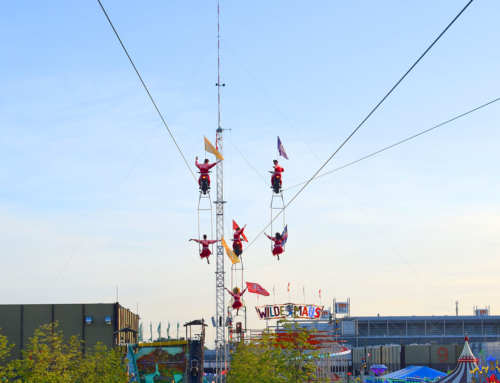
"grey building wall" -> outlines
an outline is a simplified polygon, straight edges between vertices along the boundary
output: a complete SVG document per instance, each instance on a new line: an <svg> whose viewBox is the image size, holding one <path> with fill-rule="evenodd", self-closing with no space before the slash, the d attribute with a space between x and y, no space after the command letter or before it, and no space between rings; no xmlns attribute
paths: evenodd
<svg viewBox="0 0 500 383"><path fill-rule="evenodd" d="M69 340L73 335L85 341L84 347L89 348L95 346L99 342L103 343L109 349L115 345L115 333L117 329L118 303L109 303L107 304L66 304L16 305L0 305L0 334L7 337L9 344L15 344L10 353L10 358L7 358L7 362L13 359L20 359L22 355L22 350L28 346L35 332L40 326L58 321L57 329L62 332L65 340ZM85 316L93 316L93 322L89 325L85 324ZM113 317L112 324L105 324L105 316Z"/></svg>

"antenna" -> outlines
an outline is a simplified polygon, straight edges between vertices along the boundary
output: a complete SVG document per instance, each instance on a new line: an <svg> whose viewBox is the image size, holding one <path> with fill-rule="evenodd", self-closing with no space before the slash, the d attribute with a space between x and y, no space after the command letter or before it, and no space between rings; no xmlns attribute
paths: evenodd
<svg viewBox="0 0 500 383"><path fill-rule="evenodd" d="M225 335L225 299L224 254L224 249L220 241L217 245L216 278L216 337L215 341L216 355L216 383L222 383L223 379L222 371L227 370L227 359ZM217 200L215 201L216 209L216 238L219 242L224 234L224 213L223 188L223 161L219 161L216 168L217 186ZM218 87L218 127L216 131L216 146L221 155L223 154L223 131L221 127L220 108L220 90L221 86L220 79L220 39L219 16L219 1L217 1L217 26L218 56L218 77L216 86Z"/></svg>

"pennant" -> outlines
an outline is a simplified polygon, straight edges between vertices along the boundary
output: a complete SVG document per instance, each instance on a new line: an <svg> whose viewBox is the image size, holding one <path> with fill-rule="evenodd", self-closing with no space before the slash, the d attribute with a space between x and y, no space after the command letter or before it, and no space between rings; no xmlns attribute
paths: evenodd
<svg viewBox="0 0 500 383"><path fill-rule="evenodd" d="M238 227L240 227L233 219L233 230L237 230ZM248 242L248 240L244 233L241 234L241 235L246 242Z"/></svg>
<svg viewBox="0 0 500 383"><path fill-rule="evenodd" d="M224 159L220 153L218 151L210 142L206 137L204 137L205 143L205 151L206 151L215 155L217 159L221 160L225 160Z"/></svg>
<svg viewBox="0 0 500 383"><path fill-rule="evenodd" d="M321 298L321 288L319 291L319 298Z"/></svg>
<svg viewBox="0 0 500 383"><path fill-rule="evenodd" d="M161 338L161 323L160 321L158 328L157 327L158 335L158 339L160 342Z"/></svg>
<svg viewBox="0 0 500 383"><path fill-rule="evenodd" d="M288 285L287 289L288 293L290 291L289 287L290 289L290 284L288 281Z"/></svg>
<svg viewBox="0 0 500 383"><path fill-rule="evenodd" d="M179 340L179 321L177 324L177 338L175 339Z"/></svg>
<svg viewBox="0 0 500 383"><path fill-rule="evenodd" d="M152 321L150 324L150 333L151 335L150 340L152 343L152 337L153 339L152 332Z"/></svg>
<svg viewBox="0 0 500 383"><path fill-rule="evenodd" d="M256 283L246 282L248 289L249 292L252 293L259 294L265 296L269 296L270 294L263 288L258 284Z"/></svg>
<svg viewBox="0 0 500 383"><path fill-rule="evenodd" d="M170 324L168 321L167 334L168 340L170 340L169 329L170 331Z"/></svg>
<svg viewBox="0 0 500 383"><path fill-rule="evenodd" d="M284 237L286 237L284 236L288 234L287 225L286 225L283 232L282 233L282 238ZM284 246L286 244L288 237L288 235L282 242L282 246Z"/></svg>
<svg viewBox="0 0 500 383"><path fill-rule="evenodd" d="M278 145L278 149L279 155L280 155L286 159L289 160L288 156L287 155L279 137L278 135L278 142L277 140Z"/></svg>
<svg viewBox="0 0 500 383"><path fill-rule="evenodd" d="M228 256L232 263L233 264L240 263L240 260L228 246L226 242L222 236L221 239L221 243L224 248L225 248L227 256Z"/></svg>

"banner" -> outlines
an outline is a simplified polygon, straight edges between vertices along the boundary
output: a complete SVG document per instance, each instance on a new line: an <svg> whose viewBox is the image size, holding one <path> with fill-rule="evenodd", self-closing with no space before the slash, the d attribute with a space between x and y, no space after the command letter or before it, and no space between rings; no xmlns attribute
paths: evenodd
<svg viewBox="0 0 500 383"><path fill-rule="evenodd" d="M323 306L287 303L285 304L279 304L255 307L258 315L261 320L274 319L320 319L324 306Z"/></svg>
<svg viewBox="0 0 500 383"><path fill-rule="evenodd" d="M247 287L249 292L265 296L269 296L270 295L263 287L256 283L248 282L246 282Z"/></svg>
<svg viewBox="0 0 500 383"><path fill-rule="evenodd" d="M335 305L335 310L336 314L348 314L348 302L336 302Z"/></svg>
<svg viewBox="0 0 500 383"><path fill-rule="evenodd" d="M204 137L205 145L205 151L206 151L215 155L215 157L219 160L224 160L224 159L220 153L218 151L210 142L206 137Z"/></svg>

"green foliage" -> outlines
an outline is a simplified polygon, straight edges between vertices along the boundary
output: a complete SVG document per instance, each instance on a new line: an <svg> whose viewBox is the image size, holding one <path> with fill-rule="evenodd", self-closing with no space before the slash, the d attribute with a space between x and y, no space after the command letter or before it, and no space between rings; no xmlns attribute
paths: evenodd
<svg viewBox="0 0 500 383"><path fill-rule="evenodd" d="M5 365L5 358L10 357L10 349L15 346L13 344L9 345L6 337L0 334L0 380L7 381L15 375L12 370L12 365Z"/></svg>
<svg viewBox="0 0 500 383"><path fill-rule="evenodd" d="M308 341L309 336L315 331L302 328L295 324L284 321L279 321L284 330L278 333L265 330L261 338L244 343L238 345L231 359L231 367L226 378L228 383L301 383L311 380L319 381L315 375L316 369L315 362L320 358L320 353Z"/></svg>
<svg viewBox="0 0 500 383"><path fill-rule="evenodd" d="M103 345L99 343L94 348L86 348L84 353L83 342L72 336L68 342L64 340L62 332L57 330L57 323L45 325L36 330L34 335L26 349L21 360L15 360L4 368L10 373L5 375L4 382L14 381L18 383L92 383L98 382L103 383L128 383L128 378L117 350L109 350ZM4 337L0 336L0 362L6 346L3 341ZM13 378L16 380L8 380Z"/></svg>

